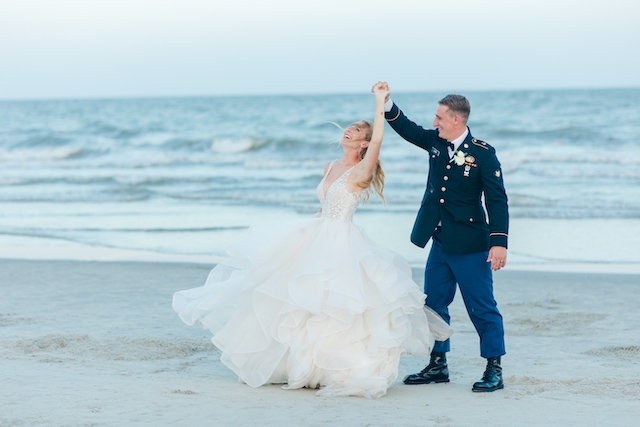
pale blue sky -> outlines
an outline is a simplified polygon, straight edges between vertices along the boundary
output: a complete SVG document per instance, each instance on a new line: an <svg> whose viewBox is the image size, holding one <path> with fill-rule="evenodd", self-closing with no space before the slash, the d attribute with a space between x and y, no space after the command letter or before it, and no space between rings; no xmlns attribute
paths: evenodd
<svg viewBox="0 0 640 427"><path fill-rule="evenodd" d="M387 80L395 91L452 91L500 89L640 87L640 2L636 0L461 0L439 1L417 0L275 0L271 1L243 0L0 0L0 99L113 97L366 92L376 80Z"/></svg>

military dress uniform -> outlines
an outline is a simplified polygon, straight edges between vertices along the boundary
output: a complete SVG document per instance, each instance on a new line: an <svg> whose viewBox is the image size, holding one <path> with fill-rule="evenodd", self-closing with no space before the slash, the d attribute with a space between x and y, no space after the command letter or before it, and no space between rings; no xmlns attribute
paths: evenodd
<svg viewBox="0 0 640 427"><path fill-rule="evenodd" d="M429 240L434 239L425 270L425 282L426 304L440 315L445 321L450 322L448 307L454 298L457 284L460 288L467 311L480 338L481 356L485 358L499 357L505 354L503 322L493 295L493 284L490 263L486 262L489 250L493 246L507 247L508 231L508 208L500 164L496 156L494 148L485 142L473 137L470 131L451 159L448 152L449 142L439 137L437 130L425 129L408 119L395 104L385 116L388 122L401 137L426 151L429 156L429 172L426 190L411 235L411 242L423 248ZM433 352L448 352L451 344L447 341L435 343ZM489 222L482 204L483 194Z"/></svg>

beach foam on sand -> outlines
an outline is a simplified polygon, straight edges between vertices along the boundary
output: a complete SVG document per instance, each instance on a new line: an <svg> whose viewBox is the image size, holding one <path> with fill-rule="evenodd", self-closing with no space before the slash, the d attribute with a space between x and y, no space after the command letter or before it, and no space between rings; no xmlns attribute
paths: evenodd
<svg viewBox="0 0 640 427"><path fill-rule="evenodd" d="M423 426L428 425L459 426L481 425L502 426L635 426L640 418L640 313L637 309L640 275L583 274L500 270L495 276L495 294L504 317L508 353L503 359L506 389L486 395L469 391L484 369L484 360L478 356L478 338L458 297L451 307L454 330L449 358L452 383L409 387L401 383L402 376L421 369L426 361L412 357L402 358L399 379L381 399L315 397L315 390L283 390L276 385L253 388L239 383L234 374L222 365L206 331L184 325L170 308L173 291L202 285L212 265L175 263L0 260L0 358L0 426L124 426L128 425L171 426L231 425L240 426ZM420 283L422 271L417 269L414 277Z"/></svg>

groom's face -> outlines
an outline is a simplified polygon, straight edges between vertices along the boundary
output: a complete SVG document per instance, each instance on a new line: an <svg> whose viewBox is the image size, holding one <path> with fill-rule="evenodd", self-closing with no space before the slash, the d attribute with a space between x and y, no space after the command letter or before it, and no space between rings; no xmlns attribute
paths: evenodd
<svg viewBox="0 0 640 427"><path fill-rule="evenodd" d="M456 115L450 111L449 107L440 104L439 103L435 114L435 118L433 123L433 127L439 131L439 136L447 141L451 141L457 137L455 134L457 128L456 119Z"/></svg>

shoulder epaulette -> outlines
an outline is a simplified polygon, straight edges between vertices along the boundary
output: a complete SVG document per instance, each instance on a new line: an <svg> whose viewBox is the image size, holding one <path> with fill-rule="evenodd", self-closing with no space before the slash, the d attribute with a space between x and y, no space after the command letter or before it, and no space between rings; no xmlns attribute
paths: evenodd
<svg viewBox="0 0 640 427"><path fill-rule="evenodd" d="M490 146L484 141L474 138L471 141L472 144L482 148L488 151Z"/></svg>

